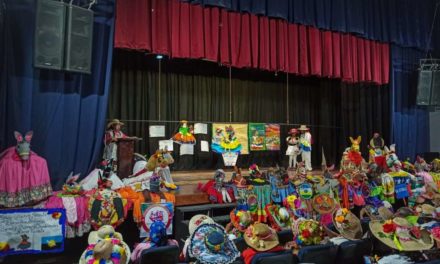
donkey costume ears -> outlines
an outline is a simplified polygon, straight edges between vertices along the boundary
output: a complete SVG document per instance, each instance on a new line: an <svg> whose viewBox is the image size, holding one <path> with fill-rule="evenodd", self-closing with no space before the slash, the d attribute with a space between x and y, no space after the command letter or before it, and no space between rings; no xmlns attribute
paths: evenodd
<svg viewBox="0 0 440 264"><path fill-rule="evenodd" d="M350 139L351 143L355 143L356 142L358 144L362 143L361 142L361 136L359 136L355 139L354 140L351 136Z"/></svg>
<svg viewBox="0 0 440 264"><path fill-rule="evenodd" d="M14 131L14 136L17 141L17 142L21 142L23 141L23 137L20 132ZM33 136L33 131L28 131L25 136L26 143L27 141L29 144Z"/></svg>

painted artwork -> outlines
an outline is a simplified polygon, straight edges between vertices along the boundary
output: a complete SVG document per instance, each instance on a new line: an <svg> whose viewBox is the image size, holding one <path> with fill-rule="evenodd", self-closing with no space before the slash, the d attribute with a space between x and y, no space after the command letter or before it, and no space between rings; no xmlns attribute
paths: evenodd
<svg viewBox="0 0 440 264"><path fill-rule="evenodd" d="M266 124L265 127L265 137L266 135L265 142L265 146L266 150L275 151L279 151L281 143L280 142L280 125L278 124Z"/></svg>
<svg viewBox="0 0 440 264"><path fill-rule="evenodd" d="M66 217L64 209L17 209L15 210L4 210L0 211L0 256L14 255L19 254L28 254L51 253L62 252L64 249L65 227Z"/></svg>
<svg viewBox="0 0 440 264"><path fill-rule="evenodd" d="M218 123L214 123L212 129L212 139L211 148L213 152L221 154L227 152L235 152L241 154L249 154L248 139L248 124L236 124Z"/></svg>
<svg viewBox="0 0 440 264"><path fill-rule="evenodd" d="M261 151L266 150L266 141L265 143L266 137L266 127L264 123L250 123L249 126L249 141L250 151Z"/></svg>
<svg viewBox="0 0 440 264"><path fill-rule="evenodd" d="M164 223L167 229L167 235L171 235L173 231L173 224L172 226L174 212L174 208L172 203L167 202L163 203L154 203L156 204L148 203L141 203L142 220L142 224L140 228L140 238L144 238L149 236L149 226L155 221L160 221Z"/></svg>

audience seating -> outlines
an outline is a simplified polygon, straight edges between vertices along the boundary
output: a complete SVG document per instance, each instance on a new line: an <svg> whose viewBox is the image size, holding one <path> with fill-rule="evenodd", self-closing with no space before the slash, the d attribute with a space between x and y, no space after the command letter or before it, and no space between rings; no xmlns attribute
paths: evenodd
<svg viewBox="0 0 440 264"><path fill-rule="evenodd" d="M368 238L359 240L347 241L339 245L338 253L336 259L336 263L363 263L363 256L371 254L372 250L372 241Z"/></svg>
<svg viewBox="0 0 440 264"><path fill-rule="evenodd" d="M143 264L157 263L164 264L174 264L180 262L178 261L179 255L179 247L175 246L163 246L165 247L160 247L148 249L143 251L141 254L141 258L140 263Z"/></svg>
<svg viewBox="0 0 440 264"><path fill-rule="evenodd" d="M299 263L306 263L327 264L334 264L337 256L338 250L338 246L330 243L323 245L319 245L307 246L300 249L298 255Z"/></svg>

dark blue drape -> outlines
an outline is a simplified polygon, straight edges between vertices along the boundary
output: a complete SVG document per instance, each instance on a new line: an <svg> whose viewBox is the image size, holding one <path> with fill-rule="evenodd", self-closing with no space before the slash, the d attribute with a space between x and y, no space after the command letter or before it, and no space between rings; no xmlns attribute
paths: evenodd
<svg viewBox="0 0 440 264"><path fill-rule="evenodd" d="M416 106L417 84L419 59L424 57L426 54L418 50L410 48L403 48L393 45L391 50L392 62L392 74L391 79L392 91L392 111L393 115L392 134L393 142L396 143L397 152L400 158L403 159L408 157L414 159L416 154L429 151L429 113L425 108Z"/></svg>
<svg viewBox="0 0 440 264"><path fill-rule="evenodd" d="M40 70L33 67L33 43L36 0L0 0L0 7L4 10L3 28L1 32L0 83L0 151L14 144L13 131L17 130L23 132L34 130L34 137L32 141L32 149L37 153L47 159L53 187L59 189L70 171L80 172L84 175L93 167L100 154L105 125L110 81L113 47L115 0L103 0L93 7L95 13L93 43L93 58L92 75L87 75L47 70Z"/></svg>
<svg viewBox="0 0 440 264"><path fill-rule="evenodd" d="M284 19L290 22L314 26L323 29L357 34L368 39L394 43L404 47L414 47L426 50L428 40L434 13L435 4L439 0L424 0L420 1L408 0L296 0L181 0L197 4L222 7L231 10Z"/></svg>

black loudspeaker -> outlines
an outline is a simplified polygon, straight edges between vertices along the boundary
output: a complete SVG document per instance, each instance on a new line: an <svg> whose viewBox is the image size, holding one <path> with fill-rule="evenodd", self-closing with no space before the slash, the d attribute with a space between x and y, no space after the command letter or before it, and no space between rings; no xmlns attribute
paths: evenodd
<svg viewBox="0 0 440 264"><path fill-rule="evenodd" d="M432 80L433 72L429 70L420 70L419 73L418 83L417 90L417 100L416 98L417 105L430 105L431 96L431 92Z"/></svg>
<svg viewBox="0 0 440 264"><path fill-rule="evenodd" d="M93 30L93 11L75 6L69 5L67 8L66 42L65 57L65 70L84 73L91 73L91 65Z"/></svg>
<svg viewBox="0 0 440 264"><path fill-rule="evenodd" d="M50 0L38 0L37 4L34 43L34 66L40 68L54 69L61 70L63 66L64 46L65 19L66 11L66 6L63 2Z"/></svg>
<svg viewBox="0 0 440 264"><path fill-rule="evenodd" d="M430 105L435 106L440 106L440 71L433 71L433 75L431 89L431 96Z"/></svg>

